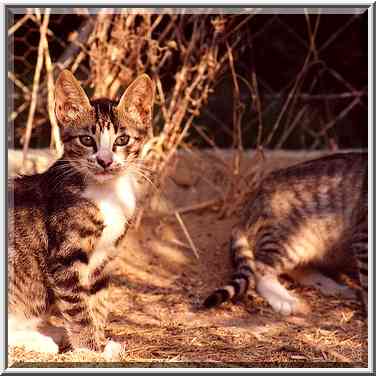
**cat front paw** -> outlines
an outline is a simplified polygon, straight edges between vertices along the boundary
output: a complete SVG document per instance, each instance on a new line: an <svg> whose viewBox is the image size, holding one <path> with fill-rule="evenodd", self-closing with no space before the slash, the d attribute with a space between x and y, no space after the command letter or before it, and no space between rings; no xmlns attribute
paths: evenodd
<svg viewBox="0 0 376 376"><path fill-rule="evenodd" d="M26 331L15 334L17 335L12 334L10 337L9 335L8 344L10 346L23 346L26 351L33 351L41 353L57 354L59 352L59 348L58 344L56 344L52 338L44 335L35 331Z"/></svg>
<svg viewBox="0 0 376 376"><path fill-rule="evenodd" d="M109 340L105 347L103 352L103 356L106 360L107 361L120 361L121 355L125 350L126 348L125 343L123 343L117 342L113 340Z"/></svg>

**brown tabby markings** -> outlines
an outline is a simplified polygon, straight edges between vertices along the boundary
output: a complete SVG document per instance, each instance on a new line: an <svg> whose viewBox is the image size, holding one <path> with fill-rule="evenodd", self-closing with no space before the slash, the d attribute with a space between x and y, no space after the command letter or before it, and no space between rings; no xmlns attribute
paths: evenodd
<svg viewBox="0 0 376 376"><path fill-rule="evenodd" d="M106 300L107 288L110 278L110 263L115 257L117 244L124 235L135 207L133 176L143 170L138 156L151 130L151 119L154 91L153 82L145 75L141 76L130 85L118 103L103 99L90 102L83 90L69 71L62 71L56 83L56 114L61 126L62 137L64 144L64 155L44 173L15 179L10 185L9 196L12 201L9 212L10 231L9 236L9 343L14 345L21 344L31 350L54 352L58 350L57 340L43 334L41 329L53 311L62 317L69 344L74 348L86 348L99 351L106 345L105 330L108 307ZM130 116L134 117L131 123L126 119ZM138 119L133 115L139 112Z"/></svg>
<svg viewBox="0 0 376 376"><path fill-rule="evenodd" d="M217 290L203 302L206 307L216 306L227 300L239 298L246 293L250 285L254 286L276 311L286 314L304 312L308 309L305 304L288 292L277 279L280 274L308 277L308 268L305 274L297 271L310 267L339 270L348 266L352 260L356 265L362 287L363 301L367 307L368 271L367 267L368 259L367 153L341 153L302 163L271 173L265 178L244 212L240 225L234 229L232 236L231 249L236 270L232 280L228 285ZM322 277L325 282L335 286L334 281ZM343 288L337 285L338 293Z"/></svg>

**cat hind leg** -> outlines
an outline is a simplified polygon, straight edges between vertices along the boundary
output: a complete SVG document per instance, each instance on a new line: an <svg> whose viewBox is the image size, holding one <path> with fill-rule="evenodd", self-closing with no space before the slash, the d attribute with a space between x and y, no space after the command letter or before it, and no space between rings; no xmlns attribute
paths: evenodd
<svg viewBox="0 0 376 376"><path fill-rule="evenodd" d="M255 246L255 264L256 290L271 306L275 311L284 315L299 314L304 314L308 312L309 308L307 304L285 288L278 279L278 276L285 273L289 270L293 270L298 265L299 260L291 256L288 249L284 245L286 242L285 235L287 232L282 229L273 227L264 227L262 232L259 233Z"/></svg>
<svg viewBox="0 0 376 376"><path fill-rule="evenodd" d="M348 287L349 286L342 285L330 278L321 273L320 271L308 268L300 268L289 272L288 275L302 286L313 287L320 291L321 294L325 296L338 296L342 298L349 299L355 299L356 295L355 291Z"/></svg>

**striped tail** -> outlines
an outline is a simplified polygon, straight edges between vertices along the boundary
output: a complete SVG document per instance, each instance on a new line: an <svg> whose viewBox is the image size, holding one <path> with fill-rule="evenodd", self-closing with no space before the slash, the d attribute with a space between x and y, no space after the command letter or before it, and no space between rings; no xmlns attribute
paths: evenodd
<svg viewBox="0 0 376 376"><path fill-rule="evenodd" d="M253 253L247 238L241 231L234 232L231 240L230 249L236 271L231 280L227 285L214 291L211 295L207 297L203 304L207 308L212 308L218 306L223 303L230 300L236 300L242 297L247 291L251 284L251 282L254 288L254 275L253 271L254 259Z"/></svg>

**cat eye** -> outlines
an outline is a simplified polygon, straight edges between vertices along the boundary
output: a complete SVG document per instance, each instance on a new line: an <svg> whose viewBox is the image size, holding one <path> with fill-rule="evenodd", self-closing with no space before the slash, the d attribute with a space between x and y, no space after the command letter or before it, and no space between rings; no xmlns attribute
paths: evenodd
<svg viewBox="0 0 376 376"><path fill-rule="evenodd" d="M117 146L124 146L128 144L130 137L127 135L121 135L123 136L119 136L115 141L114 145Z"/></svg>
<svg viewBox="0 0 376 376"><path fill-rule="evenodd" d="M83 145L87 147L92 147L96 144L94 139L90 136L80 136L79 139L82 144Z"/></svg>

